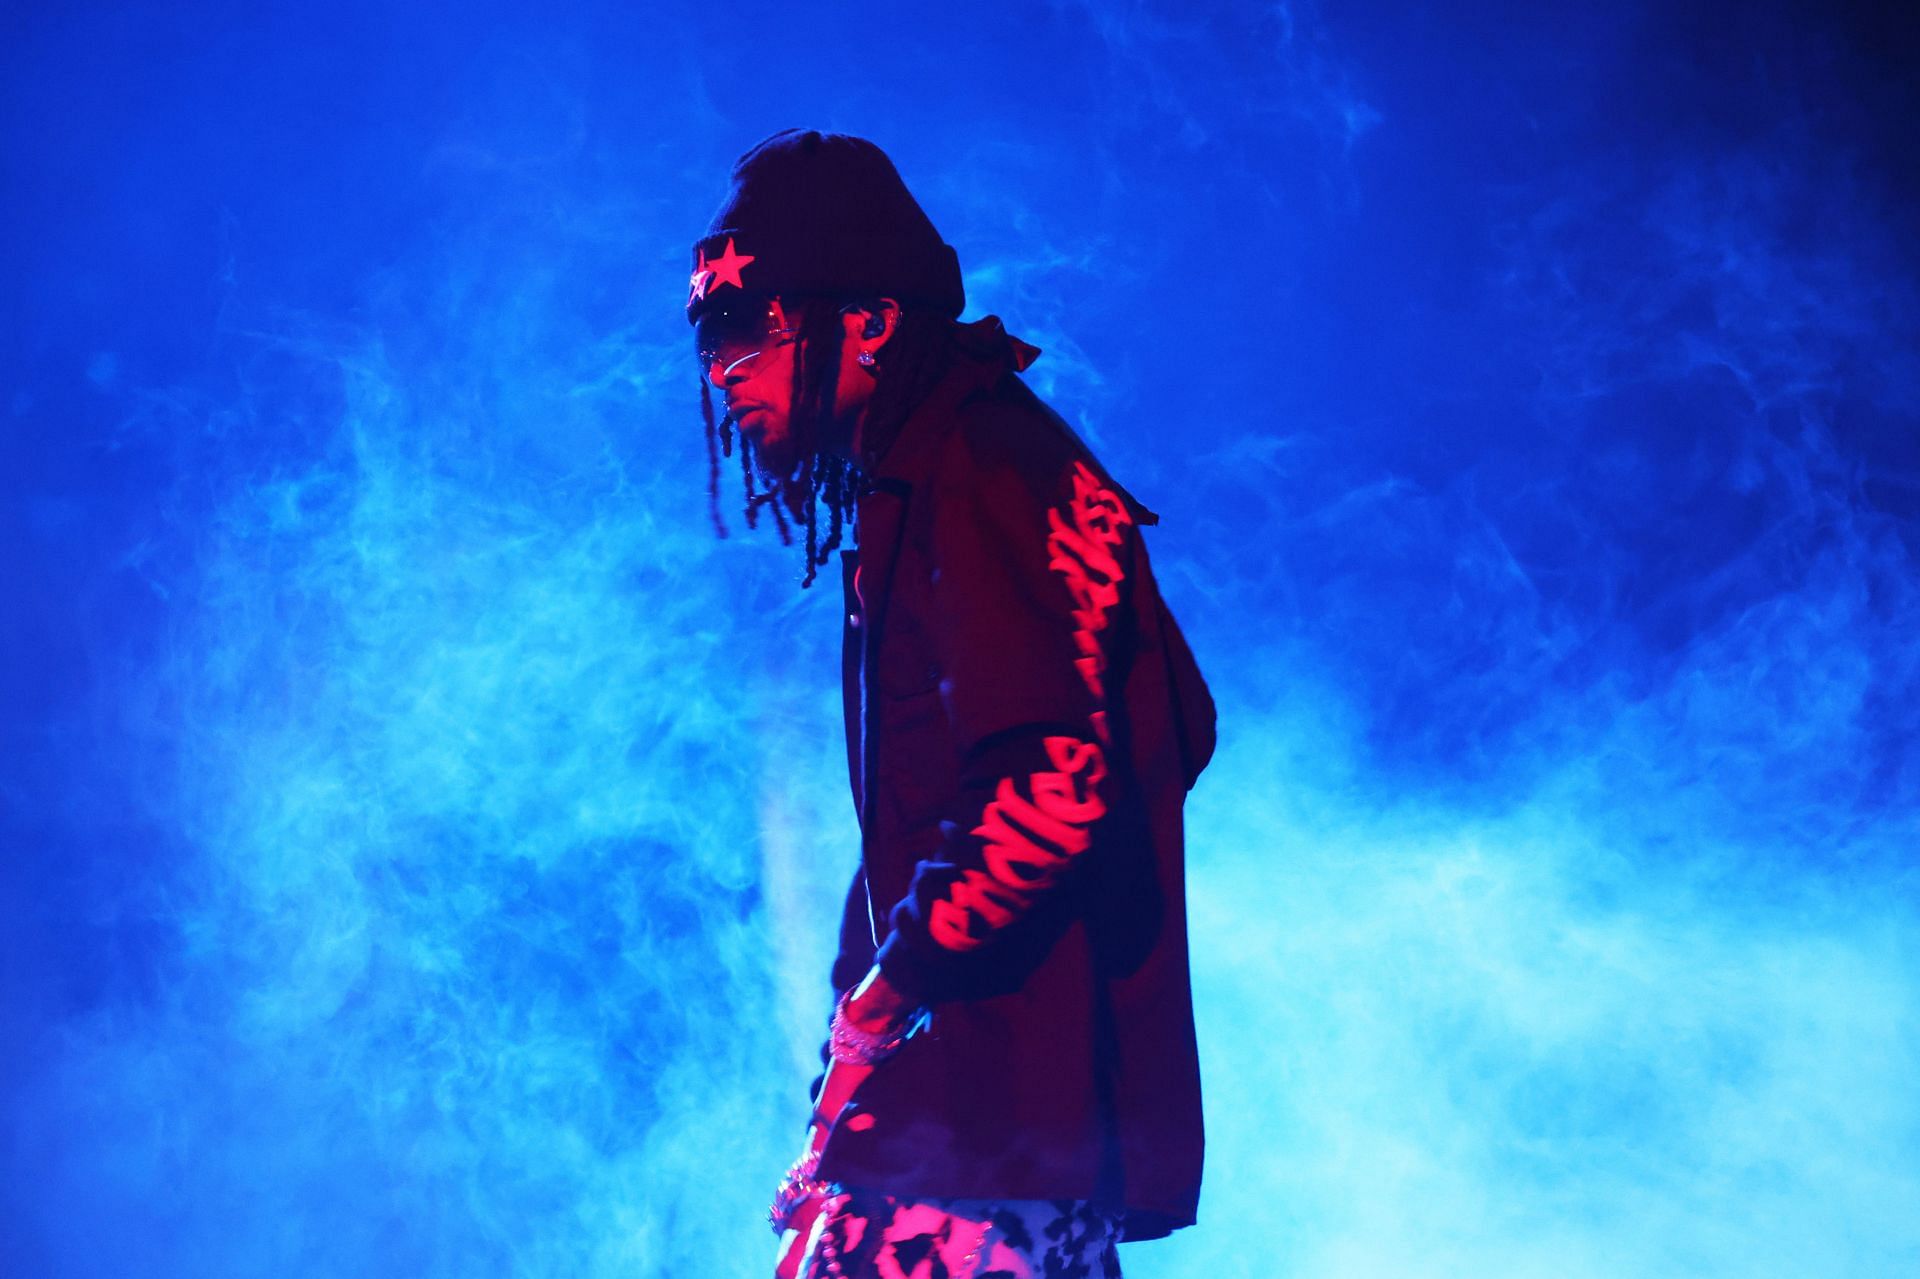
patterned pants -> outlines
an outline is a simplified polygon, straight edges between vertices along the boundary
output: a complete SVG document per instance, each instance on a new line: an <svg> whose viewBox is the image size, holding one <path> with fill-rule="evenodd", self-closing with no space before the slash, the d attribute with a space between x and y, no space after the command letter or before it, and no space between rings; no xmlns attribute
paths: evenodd
<svg viewBox="0 0 1920 1279"><path fill-rule="evenodd" d="M854 1188L831 1197L815 1223L800 1270L801 1279L1120 1279L1117 1220L1076 1201L906 1200Z"/></svg>

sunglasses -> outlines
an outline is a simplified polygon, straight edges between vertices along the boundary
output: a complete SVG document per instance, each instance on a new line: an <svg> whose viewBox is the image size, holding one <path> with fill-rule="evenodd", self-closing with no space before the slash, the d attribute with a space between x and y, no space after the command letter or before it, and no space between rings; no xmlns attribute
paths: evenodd
<svg viewBox="0 0 1920 1279"><path fill-rule="evenodd" d="M778 298L747 299L708 309L695 324L696 357L702 377L710 376L717 365L723 379L766 352L792 342L797 326L789 324Z"/></svg>

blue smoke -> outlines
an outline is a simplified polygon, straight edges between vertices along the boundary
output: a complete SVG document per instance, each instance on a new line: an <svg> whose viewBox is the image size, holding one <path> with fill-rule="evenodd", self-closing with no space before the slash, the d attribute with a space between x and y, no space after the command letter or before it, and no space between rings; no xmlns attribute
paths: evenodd
<svg viewBox="0 0 1920 1279"><path fill-rule="evenodd" d="M5 607L0 793L0 1273L10 1276L766 1274L770 1183L796 1149L840 894L858 853L839 733L837 583L798 592L798 550L741 527L738 471L723 467L716 540L682 300L688 251L740 149L793 122L875 136L962 254L972 306L1047 350L1032 378L1156 511L1155 563L1221 701L1223 749L1189 804L1196 984L1211 1140L1200 1227L1124 1253L1130 1275L1896 1275L1920 1265L1920 923L1910 853L1920 832L1920 593L1914 569L1920 438L1908 30L1889 20L1762 5L1731 25L1704 10L1079 3L969 13L587 5L552 14L441 8L45 7L11 16L0 93L6 174Z"/></svg>

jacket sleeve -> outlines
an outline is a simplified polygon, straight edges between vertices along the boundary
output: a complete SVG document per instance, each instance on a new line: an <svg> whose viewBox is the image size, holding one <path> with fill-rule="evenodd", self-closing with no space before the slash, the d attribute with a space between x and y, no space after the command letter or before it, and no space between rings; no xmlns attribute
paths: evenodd
<svg viewBox="0 0 1920 1279"><path fill-rule="evenodd" d="M876 960L892 984L922 1003L1017 988L1051 945L1045 918L1092 848L1096 827L1112 805L1105 677L1123 619L1138 537L1128 505L1096 471L1071 455L1050 466L1035 466L1007 446L998 458L964 437L936 472L932 521L933 603L944 709L961 755L961 786L938 848L916 867L909 891L890 911L891 929Z"/></svg>

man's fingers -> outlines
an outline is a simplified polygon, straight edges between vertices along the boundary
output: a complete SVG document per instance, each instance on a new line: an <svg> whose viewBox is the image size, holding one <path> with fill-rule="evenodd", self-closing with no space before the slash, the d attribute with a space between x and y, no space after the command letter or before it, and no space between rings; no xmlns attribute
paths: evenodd
<svg viewBox="0 0 1920 1279"><path fill-rule="evenodd" d="M784 1233L780 1242L776 1267L776 1279L795 1279L801 1257L804 1238L801 1232L790 1226Z"/></svg>
<svg viewBox="0 0 1920 1279"><path fill-rule="evenodd" d="M805 1256L806 1246L822 1207L822 1200L814 1199L797 1209L787 1230L782 1234L777 1255L776 1279L794 1279Z"/></svg>

